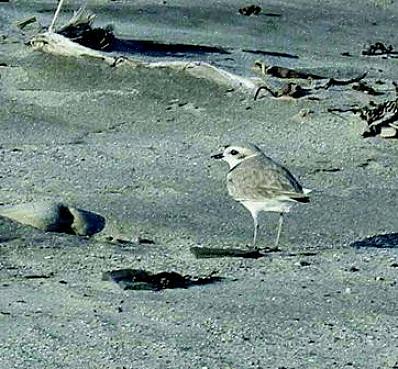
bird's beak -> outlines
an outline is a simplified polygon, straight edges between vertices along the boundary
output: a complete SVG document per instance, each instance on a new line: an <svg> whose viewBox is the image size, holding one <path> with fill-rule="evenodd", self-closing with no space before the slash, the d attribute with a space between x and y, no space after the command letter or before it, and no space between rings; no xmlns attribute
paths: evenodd
<svg viewBox="0 0 398 369"><path fill-rule="evenodd" d="M219 154L212 155L211 158L216 159L222 159L224 157L223 153L219 153Z"/></svg>

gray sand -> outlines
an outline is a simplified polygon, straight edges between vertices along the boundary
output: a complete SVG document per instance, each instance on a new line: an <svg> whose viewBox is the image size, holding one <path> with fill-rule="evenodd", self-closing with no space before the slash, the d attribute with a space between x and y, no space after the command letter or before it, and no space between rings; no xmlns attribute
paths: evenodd
<svg viewBox="0 0 398 369"><path fill-rule="evenodd" d="M97 14L99 25L114 23L116 34L125 38L153 40L168 43L190 43L228 47L230 55L186 55L187 60L204 60L241 75L252 75L250 67L256 59L340 78L350 78L367 71L369 84L389 92L377 98L340 87L320 94L322 101L261 99L254 102L252 96L167 70L132 70L126 67L114 68L94 62L56 57L33 52L12 22L29 15L36 15L43 24L49 24L56 1L12 1L0 4L0 64L0 120L0 203L6 205L52 199L61 200L106 216L106 230L90 239L43 232L0 218L0 368L234 368L394 368L398 366L397 272L398 254L397 141L360 137L364 126L356 116L326 113L328 107L364 106L371 100L382 101L394 96L391 82L398 77L398 59L367 58L359 56L364 44L379 41L398 47L397 23L398 3L387 0L362 1L348 6L345 1L268 1L261 4L264 13L275 13L283 16L244 17L237 14L241 1L166 1L89 1L89 8ZM252 239L252 221L249 213L228 196L225 183L227 167L208 158L224 143L247 141L260 145L268 155L287 165L306 187L314 189L311 203L297 207L287 218L280 241L283 251L257 260L235 259L194 259L189 250L190 246L223 247L246 247ZM101 280L101 272L118 268L142 268L152 272L173 271L198 277L212 274L225 278L223 282L206 286L162 291L123 291L115 284ZM277 215L263 214L260 219L259 245L271 246L276 233ZM106 235L134 240L140 237L155 240L154 245L117 245L106 241ZM294 53L299 59L269 57L241 52L242 48ZM370 236L390 234L390 242L364 243L355 248L351 245ZM61 19L66 20L81 1L67 1ZM304 252L314 252L315 256L299 256ZM339 55L349 50L353 57ZM385 81L383 85L373 84L378 79ZM314 111L306 117L303 111Z"/></svg>

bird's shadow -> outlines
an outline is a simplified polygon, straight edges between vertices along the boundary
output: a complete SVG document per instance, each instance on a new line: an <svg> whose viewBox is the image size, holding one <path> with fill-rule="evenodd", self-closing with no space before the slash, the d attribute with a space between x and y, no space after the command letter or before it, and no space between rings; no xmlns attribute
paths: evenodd
<svg viewBox="0 0 398 369"><path fill-rule="evenodd" d="M358 248L398 248L398 233L392 233L388 234L381 234L365 238L361 240L355 241L350 245L351 247Z"/></svg>

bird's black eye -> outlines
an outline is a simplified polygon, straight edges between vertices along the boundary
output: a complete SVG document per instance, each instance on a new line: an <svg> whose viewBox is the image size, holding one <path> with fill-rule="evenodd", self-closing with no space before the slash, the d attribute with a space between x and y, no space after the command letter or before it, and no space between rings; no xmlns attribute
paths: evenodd
<svg viewBox="0 0 398 369"><path fill-rule="evenodd" d="M235 150L231 150L230 153L231 155L235 155L239 154L239 152Z"/></svg>

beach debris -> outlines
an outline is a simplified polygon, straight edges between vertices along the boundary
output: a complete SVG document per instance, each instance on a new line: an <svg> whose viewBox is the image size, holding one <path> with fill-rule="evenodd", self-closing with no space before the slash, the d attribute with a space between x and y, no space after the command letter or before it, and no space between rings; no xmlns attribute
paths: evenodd
<svg viewBox="0 0 398 369"><path fill-rule="evenodd" d="M249 5L240 8L239 11L240 14L246 16L257 15L261 13L262 9L260 6L256 5Z"/></svg>
<svg viewBox="0 0 398 369"><path fill-rule="evenodd" d="M93 29L93 22L95 18L95 14L89 11L84 6L74 13L71 19L59 29L56 29L56 33L60 34L79 44L95 50L110 50L115 40L115 37L113 32L113 28L110 24L104 28L97 27Z"/></svg>
<svg viewBox="0 0 398 369"><path fill-rule="evenodd" d="M253 66L252 69L262 75L267 76L267 75L278 78L285 79L299 79L316 80L327 79L327 82L325 84L314 87L315 90L320 89L328 89L333 86L340 86L349 85L354 83L358 83L355 89L371 94L378 94L375 90L360 81L365 78L367 74L366 72L359 76L349 79L339 80L341 79L330 78L289 68L278 66L274 66L268 65L261 61L256 61ZM293 90L292 85L288 89Z"/></svg>
<svg viewBox="0 0 398 369"><path fill-rule="evenodd" d="M310 79L314 80L321 79L326 79L326 77L321 76L306 72L284 67L268 65L261 61L255 61L255 62L252 68L255 72L259 72L260 74L265 76L268 75L279 78L300 79Z"/></svg>
<svg viewBox="0 0 398 369"><path fill-rule="evenodd" d="M197 258L216 258L231 257L250 258L255 259L260 258L266 256L266 253L277 252L281 250L277 248L267 248L255 250L246 249L226 248L205 247L199 246L195 246L190 248L191 253Z"/></svg>
<svg viewBox="0 0 398 369"><path fill-rule="evenodd" d="M254 49L242 49L242 52L246 52L247 53L263 55L268 56L284 57L287 58L297 59L300 58L296 55L282 52L270 51Z"/></svg>
<svg viewBox="0 0 398 369"><path fill-rule="evenodd" d="M169 61L153 62L147 63L122 56L116 56L108 54L100 50L96 50L82 45L60 34L50 31L37 34L31 38L30 43L33 49L39 51L59 56L81 58L95 59L104 62L113 67L118 67L122 65L134 68L140 67L152 69L159 68L166 68L186 73L196 78L202 78L212 81L217 84L231 88L254 91L257 89L261 81L259 78L249 78L240 76L229 72L204 62Z"/></svg>
<svg viewBox="0 0 398 369"><path fill-rule="evenodd" d="M135 242L136 242L141 245L154 245L155 243L155 241L151 239L139 236L135 238L134 237Z"/></svg>
<svg viewBox="0 0 398 369"><path fill-rule="evenodd" d="M398 233L391 233L389 234L381 234L364 238L364 239L353 242L350 246L356 248L368 247L383 248L398 248Z"/></svg>
<svg viewBox="0 0 398 369"><path fill-rule="evenodd" d="M355 106L347 108L330 108L326 111L331 112L345 113L348 112L359 115L360 119L367 123L362 136L365 137L370 137L379 135L384 138L398 138L398 98L394 99L376 104L375 102L371 101L368 106L360 108Z"/></svg>
<svg viewBox="0 0 398 369"><path fill-rule="evenodd" d="M342 80L333 78L329 78L327 82L325 84L314 87L314 89L328 89L333 86L344 86L359 82L364 79L367 75L367 71L361 75L350 79L346 79Z"/></svg>
<svg viewBox="0 0 398 369"><path fill-rule="evenodd" d="M60 56L80 58L85 57L92 59L97 59L113 66L117 65L119 59L113 56L109 56L103 53L81 45L72 41L66 37L53 32L45 32L36 35L30 40L30 44L34 50L36 50L55 55ZM139 64L131 61L131 65L137 66Z"/></svg>
<svg viewBox="0 0 398 369"><path fill-rule="evenodd" d="M359 113L361 109L358 107L349 107L347 108L329 108L328 107L327 112L334 113L343 113L350 112L355 114Z"/></svg>
<svg viewBox="0 0 398 369"><path fill-rule="evenodd" d="M22 30L27 26L33 23L37 22L37 20L35 16L30 16L28 17L27 17L15 22L15 24L18 28Z"/></svg>
<svg viewBox="0 0 398 369"><path fill-rule="evenodd" d="M194 286L209 284L222 281L223 278L210 275L211 276L200 278L194 278L190 276L184 276L176 272L167 272L153 273L140 269L115 269L117 270L107 271L102 274L102 281L112 281L116 283L124 290L149 290L158 291L163 289L186 288Z"/></svg>
<svg viewBox="0 0 398 369"><path fill-rule="evenodd" d="M393 46L391 45L386 46L384 43L380 42L376 42L376 43L365 46L364 50L362 50L362 55L367 56L387 56L398 57L398 52L394 50Z"/></svg>
<svg viewBox="0 0 398 369"><path fill-rule="evenodd" d="M386 138L390 138L397 137L398 123L398 97L397 99L380 103L373 106L367 106L359 110L359 115L362 120L366 121L368 126L365 130L362 135L365 137L374 136L380 134L380 136Z"/></svg>
<svg viewBox="0 0 398 369"><path fill-rule="evenodd" d="M365 93L369 95L376 96L385 94L383 93L385 92L378 91L376 90L372 87L368 85L364 82L362 81L358 81L360 82L355 83L352 85L352 89L358 91Z"/></svg>
<svg viewBox="0 0 398 369"><path fill-rule="evenodd" d="M122 65L134 68L138 67L152 69L160 69L164 68L186 73L192 77L206 79L220 85L243 90L255 91L261 85L261 79L251 78L240 76L229 72L204 62L169 61L153 62L146 63L126 57L114 56L78 44L61 35L54 33L46 32L35 36L31 39L30 43L33 49L39 51L59 56L96 59L104 62L113 67L118 67Z"/></svg>
<svg viewBox="0 0 398 369"><path fill-rule="evenodd" d="M122 236L116 236L108 235L104 237L104 240L112 244L114 244L120 246L127 246L148 245L154 245L155 241L152 240L147 238L142 238L141 236L133 237L130 239L127 238Z"/></svg>
<svg viewBox="0 0 398 369"><path fill-rule="evenodd" d="M107 236L104 237L104 240L112 244L118 245L121 246L135 246L136 244L136 243L129 239L123 237L107 235Z"/></svg>
<svg viewBox="0 0 398 369"><path fill-rule="evenodd" d="M307 89L302 87L296 83L286 83L281 89L277 91L273 90L264 84L258 88L254 96L254 100L258 100L257 99L261 91L264 90L268 91L274 98L291 98L296 99L310 95L312 93L312 89Z"/></svg>
<svg viewBox="0 0 398 369"><path fill-rule="evenodd" d="M22 276L23 279L37 280L38 279L46 279L53 278L55 273L51 272L48 274L27 274Z"/></svg>
<svg viewBox="0 0 398 369"><path fill-rule="evenodd" d="M357 91L361 91L370 95L380 95L384 93L379 92L362 82L362 79L366 77L367 73L365 73L357 77L342 80L333 78L329 78L326 83L316 85L312 87L303 87L299 84L291 82L284 85L278 90L274 90L263 83L256 91L254 97L256 101L262 89L268 92L275 98L289 98L298 99L303 97L307 97L312 100L320 100L320 98L312 95L318 90L327 90L333 86L344 86L353 84L352 88ZM276 69L277 72L272 75L279 78L296 78L297 74L292 72L295 70L282 68L282 69ZM307 79L311 79L314 75L307 75ZM304 74L297 78L305 78L305 74ZM263 72L267 74L267 71Z"/></svg>
<svg viewBox="0 0 398 369"><path fill-rule="evenodd" d="M8 206L0 206L0 215L26 225L48 232L52 232L72 234L82 236L90 236L101 231L105 225L105 218L98 214L88 211L69 206L62 202L48 201L34 202Z"/></svg>
<svg viewBox="0 0 398 369"><path fill-rule="evenodd" d="M205 79L219 85L238 90L244 90L252 92L256 91L261 84L261 79L240 76L227 71L204 62L171 61L149 62L144 62L128 58L124 56L108 54L102 50L95 50L80 44L60 34L54 32L54 27L56 19L62 5L63 0L60 0L52 22L47 32L44 32L34 35L29 42L30 46L35 50L59 56L92 59L104 62L113 67L126 66L134 68L140 67L152 69L159 68L165 68L185 73L195 78ZM99 47L103 47L108 44L101 39ZM86 19L92 19L91 16L86 16Z"/></svg>
<svg viewBox="0 0 398 369"><path fill-rule="evenodd" d="M338 172L343 170L343 168L330 166L331 167L321 168L315 168L309 172L312 174L321 173L327 172L328 173L333 173Z"/></svg>

